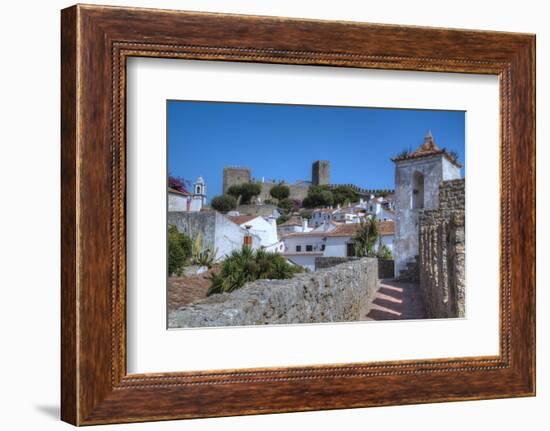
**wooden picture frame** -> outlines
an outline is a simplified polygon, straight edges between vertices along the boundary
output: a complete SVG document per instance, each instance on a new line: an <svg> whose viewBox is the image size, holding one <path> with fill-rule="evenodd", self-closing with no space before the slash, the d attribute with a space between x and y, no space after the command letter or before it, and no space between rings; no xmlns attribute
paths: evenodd
<svg viewBox="0 0 550 431"><path fill-rule="evenodd" d="M82 425L406 404L535 395L535 35L337 22L79 5L62 10L61 44L62 52L62 151L62 234L61 419L76 425ZM494 356L256 369L128 375L126 371L125 274L125 64L130 56L312 65L401 70L453 72L499 75L500 81L501 212L500 289L500 355Z"/></svg>

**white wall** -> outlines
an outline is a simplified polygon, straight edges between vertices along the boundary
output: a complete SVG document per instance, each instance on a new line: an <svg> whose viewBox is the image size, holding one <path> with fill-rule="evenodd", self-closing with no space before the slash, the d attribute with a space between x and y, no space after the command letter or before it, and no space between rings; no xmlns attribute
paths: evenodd
<svg viewBox="0 0 550 431"><path fill-rule="evenodd" d="M293 263L297 265L299 265L310 270L311 271L315 271L315 260L316 256L308 255L294 255L290 256L286 256L287 259Z"/></svg>
<svg viewBox="0 0 550 431"><path fill-rule="evenodd" d="M75 429L58 421L59 395L59 72L59 9L71 5L70 1L51 0L47 2L32 0L25 2L4 2L2 12L3 66L0 70L3 150L0 165L3 202L18 210L2 212L0 227L2 270L0 274L4 307L0 315L4 348L11 353L0 357L3 374L1 395L10 401L0 420L3 429L71 430ZM538 257L538 394L537 398L512 399L271 415L97 427L97 430L248 430L315 429L319 430L352 429L387 429L467 431L483 428L513 431L524 429L544 430L550 422L550 366L550 341L549 295L543 287L550 283L548 268L550 233L546 220L550 220L550 196L542 190L550 185L550 171L538 168ZM98 3L165 8L377 22L386 23L512 31L537 32L537 113L540 120L537 126L539 166L550 164L549 134L550 127L544 119L550 117L549 76L550 30L545 2L532 0L516 1L490 1L464 0L458 3L427 1L360 2L355 0L325 1L268 0L252 2L244 0L103 0ZM37 177L41 188L31 202L22 191L36 189ZM31 229L36 223L36 207L40 208L41 229ZM32 271L29 275L29 260L33 258Z"/></svg>
<svg viewBox="0 0 550 431"><path fill-rule="evenodd" d="M325 253L324 256L329 257L347 257L347 242L351 242L351 237L327 237Z"/></svg>

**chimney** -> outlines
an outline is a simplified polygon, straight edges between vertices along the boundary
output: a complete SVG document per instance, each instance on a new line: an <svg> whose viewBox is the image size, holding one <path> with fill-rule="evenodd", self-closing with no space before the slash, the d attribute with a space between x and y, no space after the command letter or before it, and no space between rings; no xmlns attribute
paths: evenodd
<svg viewBox="0 0 550 431"><path fill-rule="evenodd" d="M306 232L308 228L308 220L307 218L303 218L302 221L302 232Z"/></svg>

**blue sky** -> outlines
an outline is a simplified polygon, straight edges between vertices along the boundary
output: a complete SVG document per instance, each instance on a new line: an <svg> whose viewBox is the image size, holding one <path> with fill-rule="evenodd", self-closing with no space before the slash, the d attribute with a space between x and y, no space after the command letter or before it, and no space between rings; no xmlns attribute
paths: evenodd
<svg viewBox="0 0 550 431"><path fill-rule="evenodd" d="M330 160L331 183L351 183L368 188L394 188L394 164L389 159L404 149L415 150L422 142L427 130L431 130L437 145L458 152L460 162L464 165L465 137L465 112L458 111L419 110L288 105L183 101L167 101L168 173L193 181L200 175L206 182L209 200L222 192L223 167L227 165L250 167L253 177L286 181L292 183L299 179L310 180L312 162L319 159Z"/></svg>

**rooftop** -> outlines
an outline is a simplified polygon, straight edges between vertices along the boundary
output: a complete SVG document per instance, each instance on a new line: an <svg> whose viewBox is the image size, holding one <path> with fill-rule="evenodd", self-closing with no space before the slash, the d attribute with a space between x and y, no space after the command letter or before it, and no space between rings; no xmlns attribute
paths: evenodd
<svg viewBox="0 0 550 431"><path fill-rule="evenodd" d="M175 188L168 187L167 190L169 193L178 194L184 196L188 196L192 194L188 192L184 192L179 190L173 189Z"/></svg>
<svg viewBox="0 0 550 431"><path fill-rule="evenodd" d="M463 167L456 158L444 148L442 149L436 144L431 131L428 131L424 139L424 141L415 151L411 152L404 152L395 157L391 159L394 162L398 162L406 160L416 159L426 157L437 155L441 155L445 157L451 163L458 167Z"/></svg>
<svg viewBox="0 0 550 431"><path fill-rule="evenodd" d="M228 216L228 218L236 224L241 225L250 221L260 216L256 215L240 215L238 216Z"/></svg>

